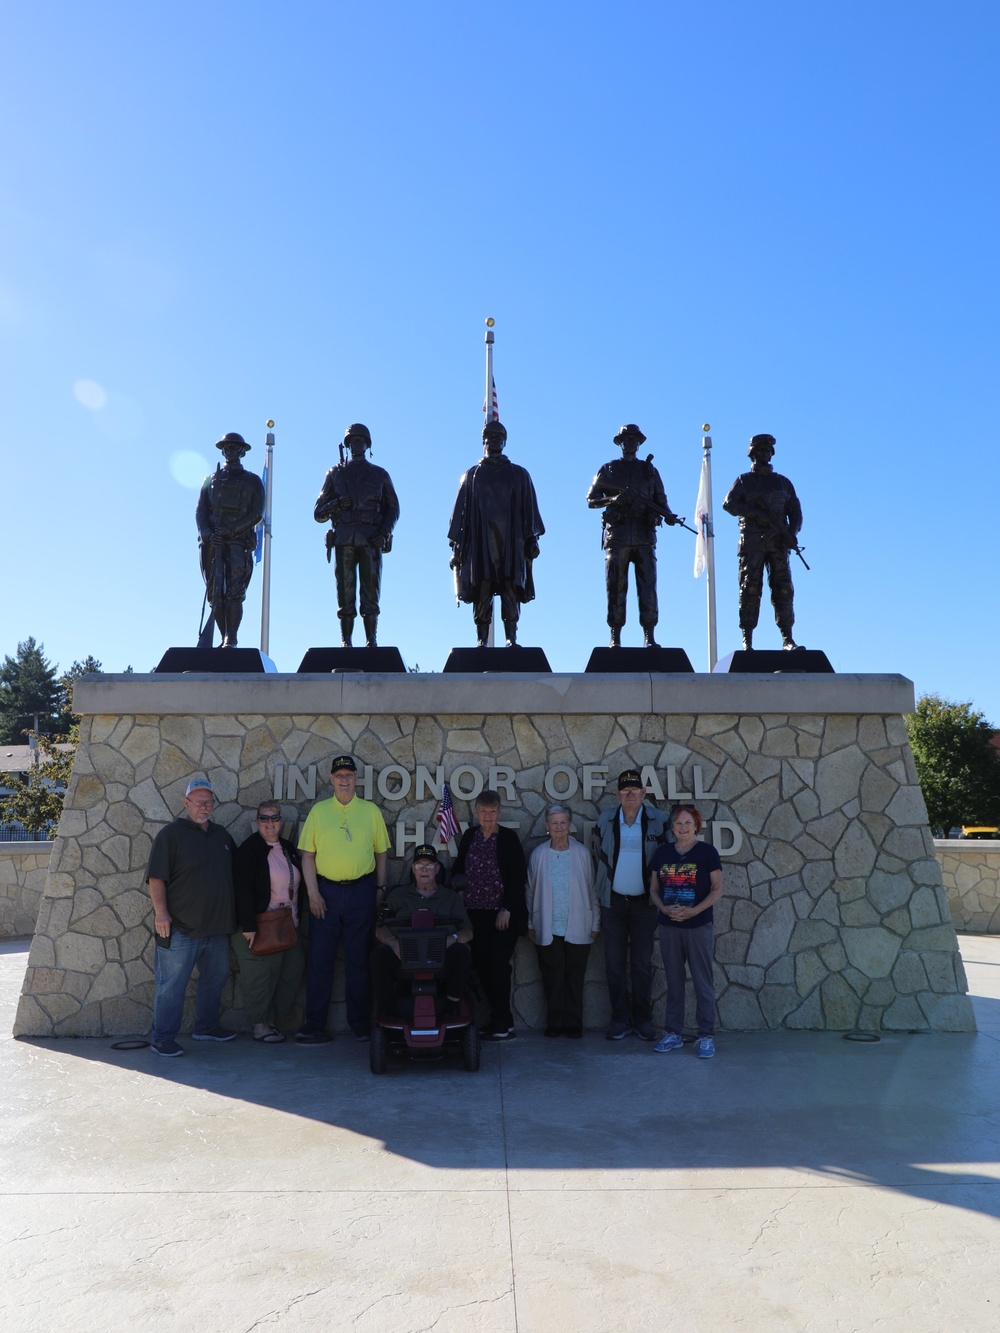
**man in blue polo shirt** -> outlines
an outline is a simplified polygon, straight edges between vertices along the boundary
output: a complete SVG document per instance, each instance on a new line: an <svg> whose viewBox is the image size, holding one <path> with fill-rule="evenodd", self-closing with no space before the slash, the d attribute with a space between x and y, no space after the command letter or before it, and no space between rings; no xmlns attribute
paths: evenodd
<svg viewBox="0 0 1000 1333"><path fill-rule="evenodd" d="M230 972L229 938L236 928L232 867L235 844L227 830L209 821L216 801L211 783L203 777L189 781L183 800L184 814L160 830L153 842L146 874L155 915L155 993L151 1049L160 1056L179 1057L185 1052L176 1040L181 1025L187 985L197 965L196 1019L192 1034L194 1040L229 1041L237 1034L219 1025L221 993Z"/></svg>
<svg viewBox="0 0 1000 1333"><path fill-rule="evenodd" d="M639 771L628 768L620 774L617 783L619 806L600 815L593 835L593 851L596 863L595 886L601 910L607 980L612 1013L606 1035L609 1040L621 1040L632 1031L645 1041L654 1041L657 1035L652 1025L652 990L653 950L658 914L649 897L649 864L656 849L665 841L667 825L665 815L644 800L644 788Z"/></svg>

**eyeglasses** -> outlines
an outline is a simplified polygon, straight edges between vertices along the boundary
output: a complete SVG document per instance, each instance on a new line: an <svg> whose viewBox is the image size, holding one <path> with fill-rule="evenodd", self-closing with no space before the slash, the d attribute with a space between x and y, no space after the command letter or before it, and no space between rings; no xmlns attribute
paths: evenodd
<svg viewBox="0 0 1000 1333"><path fill-rule="evenodd" d="M282 815L257 815L257 822L278 823L282 822Z"/></svg>
<svg viewBox="0 0 1000 1333"><path fill-rule="evenodd" d="M344 833L348 842L353 842L351 831L345 820L340 827L340 831Z"/></svg>

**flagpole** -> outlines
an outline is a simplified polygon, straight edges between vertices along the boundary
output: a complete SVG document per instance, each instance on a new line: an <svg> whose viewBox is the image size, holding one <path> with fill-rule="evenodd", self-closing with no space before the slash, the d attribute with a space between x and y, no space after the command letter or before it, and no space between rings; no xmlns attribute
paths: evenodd
<svg viewBox="0 0 1000 1333"><path fill-rule="evenodd" d="M262 587L261 616L261 650L264 655L269 655L269 615L270 593L271 547L272 494L273 475L274 422L268 419L267 424L265 470L266 474L265 491L265 504L263 520Z"/></svg>
<svg viewBox="0 0 1000 1333"><path fill-rule="evenodd" d="M707 485L707 512L703 520L706 545L706 579L708 630L708 650L709 672L713 671L717 662L717 629L714 546L714 530L712 508L712 493L711 460L712 440L709 433L710 425L706 423L702 426L703 434L702 446Z"/></svg>
<svg viewBox="0 0 1000 1333"><path fill-rule="evenodd" d="M492 420L498 420L498 413L494 409L494 383L493 370L494 326L495 322L492 317L487 317L486 322L485 342L486 348L486 390L483 409L486 423ZM488 646L492 649L495 645L494 626L495 622L494 607L494 599L491 599L490 620L488 639Z"/></svg>

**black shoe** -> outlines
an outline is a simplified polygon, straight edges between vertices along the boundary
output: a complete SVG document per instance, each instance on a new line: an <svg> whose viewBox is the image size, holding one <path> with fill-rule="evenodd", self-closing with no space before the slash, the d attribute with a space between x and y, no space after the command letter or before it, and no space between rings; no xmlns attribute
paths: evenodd
<svg viewBox="0 0 1000 1333"><path fill-rule="evenodd" d="M548 1038L556 1038L563 1034L564 1030L562 1027L556 1026L547 1026L544 1031L544 1035Z"/></svg>
<svg viewBox="0 0 1000 1333"><path fill-rule="evenodd" d="M568 1038L577 1039L581 1039L583 1035L583 1031L581 1027L571 1026L564 1029L564 1035Z"/></svg>
<svg viewBox="0 0 1000 1333"><path fill-rule="evenodd" d="M326 1030L306 1023L296 1034L295 1040L297 1044L316 1045L327 1044L333 1041L333 1037Z"/></svg>
<svg viewBox="0 0 1000 1333"><path fill-rule="evenodd" d="M351 1030L356 1041L364 1043L370 1041L370 1028L366 1025L359 1025Z"/></svg>
<svg viewBox="0 0 1000 1333"><path fill-rule="evenodd" d="M516 1033L513 1027L497 1030L493 1026L489 1026L481 1030L480 1036L485 1040L496 1041L503 1041L510 1040L516 1037Z"/></svg>

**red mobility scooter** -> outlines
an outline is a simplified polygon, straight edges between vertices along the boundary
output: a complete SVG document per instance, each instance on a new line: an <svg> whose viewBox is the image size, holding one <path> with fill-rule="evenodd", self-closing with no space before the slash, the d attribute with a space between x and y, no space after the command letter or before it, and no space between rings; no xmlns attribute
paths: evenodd
<svg viewBox="0 0 1000 1333"><path fill-rule="evenodd" d="M475 1072L480 1068L480 1039L468 996L464 996L456 1006L449 1003L440 986L448 937L460 923L455 918L439 916L427 909L418 909L408 916L387 919L379 923L390 927L399 942L400 966L397 976L397 1012L378 1013L370 1038L370 1067L373 1074L385 1073L389 1052L405 1052L414 1058L439 1058L446 1049L458 1048L466 1071ZM410 984L408 994L402 982Z"/></svg>

